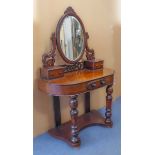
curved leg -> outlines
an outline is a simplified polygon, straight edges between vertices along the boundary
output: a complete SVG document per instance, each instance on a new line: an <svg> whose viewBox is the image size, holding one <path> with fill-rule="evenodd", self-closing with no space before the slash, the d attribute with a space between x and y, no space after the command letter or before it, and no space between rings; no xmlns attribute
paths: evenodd
<svg viewBox="0 0 155 155"><path fill-rule="evenodd" d="M112 122L111 118L112 112L111 108L112 106L112 94L113 90L112 85L108 85L106 89L107 96L106 97L106 110L105 115L106 117L105 121L106 125L109 125L107 126L112 127Z"/></svg>
<svg viewBox="0 0 155 155"><path fill-rule="evenodd" d="M77 121L78 117L78 113L77 106L78 108L78 103L77 99L78 95L72 95L74 96L70 96L70 108L71 108L70 112L72 124L71 127L71 136L70 140L73 146L79 146L80 144L80 139L78 135L79 134L78 130Z"/></svg>

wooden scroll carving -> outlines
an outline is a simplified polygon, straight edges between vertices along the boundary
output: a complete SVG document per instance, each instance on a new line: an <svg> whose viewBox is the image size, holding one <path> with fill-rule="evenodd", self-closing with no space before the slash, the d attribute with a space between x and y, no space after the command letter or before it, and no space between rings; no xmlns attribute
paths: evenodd
<svg viewBox="0 0 155 155"><path fill-rule="evenodd" d="M85 44L86 52L86 56L87 60L95 60L95 57L94 50L89 48L88 43L88 41L87 41L89 38L89 36L87 32L85 34Z"/></svg>
<svg viewBox="0 0 155 155"><path fill-rule="evenodd" d="M49 53L47 53L43 54L42 59L43 67L47 67L46 68L54 66L55 60L55 56L56 56L55 52L56 48L56 40L55 33L53 33L51 38L52 42L52 47Z"/></svg>

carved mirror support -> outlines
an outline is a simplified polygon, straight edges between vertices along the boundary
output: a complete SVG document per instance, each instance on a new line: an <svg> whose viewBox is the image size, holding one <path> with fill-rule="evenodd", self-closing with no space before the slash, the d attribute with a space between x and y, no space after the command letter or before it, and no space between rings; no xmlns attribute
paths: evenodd
<svg viewBox="0 0 155 155"><path fill-rule="evenodd" d="M43 54L42 59L43 67L41 70L41 77L45 79L51 79L59 77L63 77L64 73L78 70L83 69L88 69L92 70L99 69L103 69L103 60L96 60L94 50L89 48L88 43L89 36L87 32L85 32L85 29L81 19L80 18L71 7L68 7L65 11L63 16L62 16L58 22L56 29L56 33L53 33L51 37L52 45L52 47L49 53ZM62 58L67 64L68 65L64 65L54 66L56 53L56 50L58 50ZM86 60L82 61L82 59L84 52L86 55Z"/></svg>

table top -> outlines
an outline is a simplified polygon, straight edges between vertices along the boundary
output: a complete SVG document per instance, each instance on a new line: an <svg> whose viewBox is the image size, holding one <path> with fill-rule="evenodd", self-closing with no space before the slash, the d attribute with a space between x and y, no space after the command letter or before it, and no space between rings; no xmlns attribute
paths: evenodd
<svg viewBox="0 0 155 155"><path fill-rule="evenodd" d="M47 83L63 85L73 84L77 84L83 82L85 82L97 79L108 76L114 74L114 71L112 69L106 68L103 70L104 69L94 70L89 70L83 69L85 70L80 70L72 72L65 73L64 76L64 77L59 78L51 80L45 80Z"/></svg>
<svg viewBox="0 0 155 155"><path fill-rule="evenodd" d="M105 80L105 84L108 85L113 83L113 76L114 72L112 69L106 68L104 69L93 70L89 70L83 69L85 70L80 70L72 72L65 73L63 77L58 78L50 80L48 80L40 79L38 83L39 89L44 92L51 95L67 95L72 94L81 93L89 91L88 88L89 83L94 81L96 82L96 86L94 89L104 86L99 83L102 81L99 81L103 79Z"/></svg>

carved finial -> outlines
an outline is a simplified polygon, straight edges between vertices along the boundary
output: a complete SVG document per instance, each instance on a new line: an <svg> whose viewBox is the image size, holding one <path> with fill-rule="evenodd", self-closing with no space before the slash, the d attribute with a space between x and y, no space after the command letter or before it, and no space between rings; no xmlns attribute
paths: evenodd
<svg viewBox="0 0 155 155"><path fill-rule="evenodd" d="M65 11L64 14L71 13L75 13L74 9L72 7L68 7Z"/></svg>

